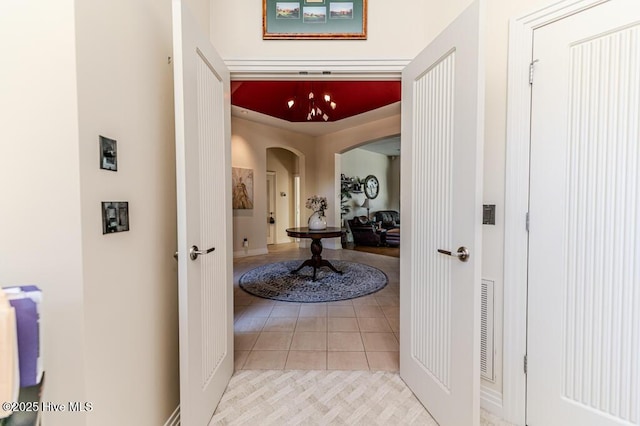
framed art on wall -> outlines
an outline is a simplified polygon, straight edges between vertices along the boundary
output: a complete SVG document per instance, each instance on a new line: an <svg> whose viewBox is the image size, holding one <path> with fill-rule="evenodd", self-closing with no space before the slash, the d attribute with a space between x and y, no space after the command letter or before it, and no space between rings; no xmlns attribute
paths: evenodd
<svg viewBox="0 0 640 426"><path fill-rule="evenodd" d="M367 0L354 0L350 1L334 0L307 0L291 1L263 0L263 39L367 39Z"/></svg>
<svg viewBox="0 0 640 426"><path fill-rule="evenodd" d="M126 231L129 231L129 215L128 202L101 202L102 210L102 226L103 234L107 234Z"/></svg>
<svg viewBox="0 0 640 426"><path fill-rule="evenodd" d="M252 169L248 169L232 167L232 209L253 209L253 188L254 184L253 171Z"/></svg>
<svg viewBox="0 0 640 426"><path fill-rule="evenodd" d="M100 135L99 137L100 149L100 168L105 170L116 171L118 170L117 163L117 141Z"/></svg>

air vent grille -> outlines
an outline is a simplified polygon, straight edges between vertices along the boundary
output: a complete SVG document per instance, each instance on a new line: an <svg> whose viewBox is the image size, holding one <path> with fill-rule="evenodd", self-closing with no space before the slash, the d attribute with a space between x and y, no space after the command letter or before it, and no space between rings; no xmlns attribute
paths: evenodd
<svg viewBox="0 0 640 426"><path fill-rule="evenodd" d="M494 373L494 288L495 282L483 279L481 291L481 377L492 382L495 380Z"/></svg>

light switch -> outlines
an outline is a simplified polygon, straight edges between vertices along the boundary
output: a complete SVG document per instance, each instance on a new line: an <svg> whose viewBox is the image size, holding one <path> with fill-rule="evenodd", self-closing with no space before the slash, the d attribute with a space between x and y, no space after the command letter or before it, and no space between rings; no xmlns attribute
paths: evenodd
<svg viewBox="0 0 640 426"><path fill-rule="evenodd" d="M102 214L103 234L117 233L118 232L129 231L129 215L128 202L102 202Z"/></svg>
<svg viewBox="0 0 640 426"><path fill-rule="evenodd" d="M483 224L488 225L495 225L495 210L496 206L494 205L489 205L485 204L484 206L483 204Z"/></svg>

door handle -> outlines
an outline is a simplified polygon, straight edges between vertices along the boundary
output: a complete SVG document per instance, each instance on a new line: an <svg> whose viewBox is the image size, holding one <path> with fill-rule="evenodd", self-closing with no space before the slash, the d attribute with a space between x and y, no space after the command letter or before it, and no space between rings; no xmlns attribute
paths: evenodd
<svg viewBox="0 0 640 426"><path fill-rule="evenodd" d="M189 253L191 260L195 260L197 259L199 255L205 255L210 253L214 251L215 247L210 248L206 250L202 251L195 245L194 245L190 248Z"/></svg>
<svg viewBox="0 0 640 426"><path fill-rule="evenodd" d="M442 249L437 249L437 252L443 254L454 257L457 257L460 261L465 262L469 259L470 255L469 251L466 247L462 246L463 247L459 247L456 253L453 253L450 251Z"/></svg>
<svg viewBox="0 0 640 426"><path fill-rule="evenodd" d="M176 251L173 256L175 260L178 260L178 251Z"/></svg>

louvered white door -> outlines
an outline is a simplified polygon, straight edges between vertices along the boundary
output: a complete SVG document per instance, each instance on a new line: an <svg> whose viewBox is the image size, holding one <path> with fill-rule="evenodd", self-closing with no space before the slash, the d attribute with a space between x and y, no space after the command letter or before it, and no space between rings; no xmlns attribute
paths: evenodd
<svg viewBox="0 0 640 426"><path fill-rule="evenodd" d="M636 0L612 0L534 31L534 78L532 92L532 119L530 213L527 425L532 426L574 425L587 426L640 425L640 2Z"/></svg>
<svg viewBox="0 0 640 426"><path fill-rule="evenodd" d="M180 370L180 415L182 425L207 425L233 371L232 284L231 244L230 95L230 77L225 65L202 34L183 2L173 0L175 110L176 118L176 166L178 227Z"/></svg>
<svg viewBox="0 0 640 426"><path fill-rule="evenodd" d="M479 50L482 43L480 2L476 1L459 17L406 68L402 76L402 185L401 298L400 375L441 426L479 425L480 340L481 238L483 119L483 69ZM440 249L456 253L463 246L471 253L467 261L436 251Z"/></svg>

